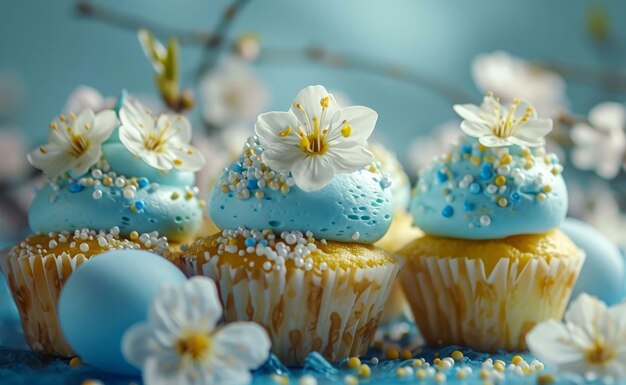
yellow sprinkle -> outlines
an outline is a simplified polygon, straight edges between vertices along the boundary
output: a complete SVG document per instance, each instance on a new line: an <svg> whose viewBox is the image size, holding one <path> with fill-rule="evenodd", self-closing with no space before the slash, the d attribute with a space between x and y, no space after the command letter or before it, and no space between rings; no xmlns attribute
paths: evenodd
<svg viewBox="0 0 626 385"><path fill-rule="evenodd" d="M342 136L346 137L346 138L350 136L352 129L351 125L346 125L341 129Z"/></svg>
<svg viewBox="0 0 626 385"><path fill-rule="evenodd" d="M351 357L348 361L347 366L348 364L348 368L352 369L356 369L360 367L361 365L361 360L357 357Z"/></svg>
<svg viewBox="0 0 626 385"><path fill-rule="evenodd" d="M439 358L435 358L433 362L433 365L437 366L441 366L442 362L443 361Z"/></svg>
<svg viewBox="0 0 626 385"><path fill-rule="evenodd" d="M386 358L390 360L394 360L398 359L399 355L398 351L394 349L390 349L386 351Z"/></svg>
<svg viewBox="0 0 626 385"><path fill-rule="evenodd" d="M446 375L444 373L438 372L434 377L434 378L437 383L441 383L446 381Z"/></svg>
<svg viewBox="0 0 626 385"><path fill-rule="evenodd" d="M102 181L103 185L107 186L111 186L113 183L113 179L109 176L104 176Z"/></svg>
<svg viewBox="0 0 626 385"><path fill-rule="evenodd" d="M461 351L457 350L456 350L452 352L450 357L456 362L460 362L464 359L464 355Z"/></svg>
<svg viewBox="0 0 626 385"><path fill-rule="evenodd" d="M534 166L534 162L531 160L527 160L524 164L524 168L527 169L529 169L533 167Z"/></svg>
<svg viewBox="0 0 626 385"><path fill-rule="evenodd" d="M540 193L536 195L536 199L538 202L542 202L546 200L547 198L547 197L544 193Z"/></svg>
<svg viewBox="0 0 626 385"><path fill-rule="evenodd" d="M136 240L139 238L139 235L137 231L131 231L129 235L131 240L135 241Z"/></svg>
<svg viewBox="0 0 626 385"><path fill-rule="evenodd" d="M485 146L481 144L479 144L479 150L482 152L486 151L488 148Z"/></svg>
<svg viewBox="0 0 626 385"><path fill-rule="evenodd" d="M272 373L271 378L276 384L283 385L287 385L289 384L289 380L288 377L279 375L277 374L273 374Z"/></svg>
<svg viewBox="0 0 626 385"><path fill-rule="evenodd" d="M137 212L137 208L136 208L135 204L131 204L130 209L131 211L135 213Z"/></svg>
<svg viewBox="0 0 626 385"><path fill-rule="evenodd" d="M369 171L373 173L377 172L377 168L375 164L373 163L371 163L369 169Z"/></svg>
<svg viewBox="0 0 626 385"><path fill-rule="evenodd" d="M516 365L520 364L523 360L523 358L521 356L517 355L513 357L511 361L514 365Z"/></svg>
<svg viewBox="0 0 626 385"><path fill-rule="evenodd" d="M352 375L347 375L344 379L344 383L347 385L358 385L359 382L357 377L356 377Z"/></svg>
<svg viewBox="0 0 626 385"><path fill-rule="evenodd" d="M170 197L173 201L174 200L178 199L180 195L179 194L178 192L173 192Z"/></svg>
<svg viewBox="0 0 626 385"><path fill-rule="evenodd" d="M494 369L500 372L504 372L505 368L505 365L500 361L496 361L493 366Z"/></svg>
<svg viewBox="0 0 626 385"><path fill-rule="evenodd" d="M551 160L549 156L545 155L543 159L544 159L544 163L547 165L550 165L551 164Z"/></svg>
<svg viewBox="0 0 626 385"><path fill-rule="evenodd" d="M174 159L173 163L174 163L175 166L181 166L183 164L182 160L178 159Z"/></svg>
<svg viewBox="0 0 626 385"><path fill-rule="evenodd" d="M280 132L279 131L279 136L282 137L284 137L288 135L292 132L292 128L293 127L289 126L288 127Z"/></svg>
<svg viewBox="0 0 626 385"><path fill-rule="evenodd" d="M527 148L523 148L525 149L522 149L521 153L522 157L530 157L531 155L531 151Z"/></svg>
<svg viewBox="0 0 626 385"><path fill-rule="evenodd" d="M481 160L479 156L473 155L475 156L471 156L470 161L473 165L479 165Z"/></svg>
<svg viewBox="0 0 626 385"><path fill-rule="evenodd" d="M366 378L370 377L371 375L371 368L366 364L362 364L359 369L359 377Z"/></svg>
<svg viewBox="0 0 626 385"><path fill-rule="evenodd" d="M401 378L405 376L406 374L406 372L404 368L402 367L398 367L400 368L397 368L395 373L397 377Z"/></svg>
<svg viewBox="0 0 626 385"><path fill-rule="evenodd" d="M552 187L549 185L545 185L543 188L544 192L546 193L550 193L552 191Z"/></svg>
<svg viewBox="0 0 626 385"><path fill-rule="evenodd" d="M225 184L222 184L221 189L223 193L228 193L230 190L229 186Z"/></svg>
<svg viewBox="0 0 626 385"><path fill-rule="evenodd" d="M81 364L81 359L78 357L74 357L69 361L69 365L74 368L80 366Z"/></svg>
<svg viewBox="0 0 626 385"><path fill-rule="evenodd" d="M560 172L558 168L557 167L553 167L551 170L551 171L553 175L557 175L561 173Z"/></svg>
<svg viewBox="0 0 626 385"><path fill-rule="evenodd" d="M484 157L485 162L489 163L493 163L494 161L494 157L492 155L488 155Z"/></svg>
<svg viewBox="0 0 626 385"><path fill-rule="evenodd" d="M261 190L257 190L255 193L255 197L258 199L260 199L264 198L264 192Z"/></svg>
<svg viewBox="0 0 626 385"><path fill-rule="evenodd" d="M466 370L458 370L456 373L456 377L460 379L462 379L466 378L467 374L465 371Z"/></svg>
<svg viewBox="0 0 626 385"><path fill-rule="evenodd" d="M537 384L540 385L547 385L551 384L555 382L555 378L553 374L539 374L537 377Z"/></svg>
<svg viewBox="0 0 626 385"><path fill-rule="evenodd" d="M320 104L322 108L328 108L329 104L329 96L326 96L322 98L321 97Z"/></svg>
<svg viewBox="0 0 626 385"><path fill-rule="evenodd" d="M498 186L502 186L506 184L506 178L502 175L498 175L495 179L495 184Z"/></svg>
<svg viewBox="0 0 626 385"><path fill-rule="evenodd" d="M414 359L412 362L412 366L416 368L421 368L423 365L423 363L421 359Z"/></svg>
<svg viewBox="0 0 626 385"><path fill-rule="evenodd" d="M281 192L285 194L289 193L290 189L288 185L284 184L280 187Z"/></svg>
<svg viewBox="0 0 626 385"><path fill-rule="evenodd" d="M418 369L415 374L416 378L417 378L421 380L425 379L427 377L427 373L425 369Z"/></svg>
<svg viewBox="0 0 626 385"><path fill-rule="evenodd" d="M198 201L198 204L200 208L204 208L208 205L207 204L206 200L202 199Z"/></svg>
<svg viewBox="0 0 626 385"><path fill-rule="evenodd" d="M411 351L405 349L401 351L400 356L401 359L406 360L411 359L413 355L412 355Z"/></svg>
<svg viewBox="0 0 626 385"><path fill-rule="evenodd" d="M489 371L486 369L481 369L479 375L481 379L487 379L489 376Z"/></svg>
<svg viewBox="0 0 626 385"><path fill-rule="evenodd" d="M506 207L508 203L507 199L503 197L500 197L497 202L499 207Z"/></svg>
<svg viewBox="0 0 626 385"><path fill-rule="evenodd" d="M192 192L190 191L186 191L185 195L185 199L188 200L192 199L194 196Z"/></svg>

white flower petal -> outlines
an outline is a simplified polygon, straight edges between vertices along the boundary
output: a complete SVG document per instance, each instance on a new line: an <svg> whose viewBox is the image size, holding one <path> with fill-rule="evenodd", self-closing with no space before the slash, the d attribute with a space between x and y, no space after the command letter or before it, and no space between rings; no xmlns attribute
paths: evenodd
<svg viewBox="0 0 626 385"><path fill-rule="evenodd" d="M595 107L590 110L589 115L589 121L596 127L609 131L621 131L625 128L626 122L626 110L623 104L612 102L605 102L595 106Z"/></svg>
<svg viewBox="0 0 626 385"><path fill-rule="evenodd" d="M147 324L139 324L134 326L133 326L125 332L122 341L122 352L126 360L133 365L140 368L149 357L161 349L157 343L155 343L154 334L152 328Z"/></svg>
<svg viewBox="0 0 626 385"><path fill-rule="evenodd" d="M626 301L623 302L612 307L608 309L608 313L610 316L616 323L619 329L624 333L623 338L626 339ZM624 346L625 351L626 350L626 346Z"/></svg>
<svg viewBox="0 0 626 385"><path fill-rule="evenodd" d="M148 30L144 29L140 29L138 32L138 39L139 41L145 56L146 56L152 65L154 70L158 74L162 74L165 70L164 66L161 62L167 57L167 51L163 44L154 37Z"/></svg>
<svg viewBox="0 0 626 385"><path fill-rule="evenodd" d="M332 118L331 120L336 123L333 128L337 131L329 133L329 141L334 135L341 135L341 130L344 125L338 124L345 120L346 124L350 125L352 129L348 139L360 144L365 143L373 132L377 121L378 115L375 111L367 107L361 106L349 106L342 109L335 113L337 116Z"/></svg>
<svg viewBox="0 0 626 385"><path fill-rule="evenodd" d="M532 354L542 361L556 365L560 365L579 361L582 357L583 353L570 343L570 339L567 328L561 323L553 320L548 320L537 325L526 335L526 342Z"/></svg>
<svg viewBox="0 0 626 385"><path fill-rule="evenodd" d="M534 137L527 137L519 135L507 137L506 140L509 144L513 144L521 146L534 147L543 146L545 143L545 139L542 137L538 138Z"/></svg>
<svg viewBox="0 0 626 385"><path fill-rule="evenodd" d="M345 141L333 145L329 149L326 155L331 158L333 167L336 173L351 173L363 168L376 160L373 154L365 147L355 142L349 141Z"/></svg>
<svg viewBox="0 0 626 385"><path fill-rule="evenodd" d="M485 114L482 108L473 104L458 104L453 106L454 111L465 120L473 122L480 122L484 120L483 117Z"/></svg>
<svg viewBox="0 0 626 385"><path fill-rule="evenodd" d="M93 141L100 144L108 140L112 133L117 127L119 123L116 115L114 111L110 110L105 110L95 115L94 119L93 124L94 129L90 137Z"/></svg>
<svg viewBox="0 0 626 385"><path fill-rule="evenodd" d="M164 134L164 138L175 138L183 143L190 143L192 136L192 130L188 119L181 115L167 114L163 114L158 117L156 125L158 133L165 129L166 129L166 133Z"/></svg>
<svg viewBox="0 0 626 385"><path fill-rule="evenodd" d="M155 123L154 118L150 115L149 110L136 100L129 100L125 102L120 110L120 118L122 126L127 126L127 129L153 130Z"/></svg>
<svg viewBox="0 0 626 385"><path fill-rule="evenodd" d="M320 118L322 112L321 99L329 96L329 105L326 113L329 118L334 116L339 108L334 99L323 86L319 85L307 87L300 91L296 97L290 109L290 110L304 125L308 124L312 124L311 122L306 120L303 112L299 109L295 107L295 104L299 103L307 114L309 119L311 119L315 116Z"/></svg>
<svg viewBox="0 0 626 385"><path fill-rule="evenodd" d="M564 318L565 322L571 323L582 329L589 336L594 336L596 329L595 330L597 320L605 318L608 313L606 305L595 297L593 297L585 293L581 293L576 299L572 301L568 309L565 313Z"/></svg>
<svg viewBox="0 0 626 385"><path fill-rule="evenodd" d="M334 170L327 157L323 156L308 156L296 162L291 169L296 185L304 191L309 192L318 190L330 183L334 175Z"/></svg>
<svg viewBox="0 0 626 385"><path fill-rule="evenodd" d="M274 143L282 141L291 141L297 144L298 140L295 134L297 132L299 123L297 118L292 112L268 112L259 115L256 123L255 124L255 133L261 144L266 149L271 148ZM285 131L289 127L291 127L291 132L281 137L280 133Z"/></svg>
<svg viewBox="0 0 626 385"><path fill-rule="evenodd" d="M182 171L192 171L194 172L200 170L204 166L205 162L204 157L201 152L194 148L188 145L184 145L179 148L170 150L175 157L175 159L180 160L180 164L174 164L175 168Z"/></svg>
<svg viewBox="0 0 626 385"><path fill-rule="evenodd" d="M233 322L219 329L214 335L214 340L215 348L219 350L221 354L225 354L239 361L239 364L248 369L255 369L262 365L268 358L271 345L267 332L260 325L250 322Z"/></svg>
<svg viewBox="0 0 626 385"><path fill-rule="evenodd" d="M228 360L221 359L216 359L215 365L215 369L212 374L214 375L214 384L219 385L223 384L234 385L246 385L250 383L252 379L250 372L246 368L232 365Z"/></svg>
<svg viewBox="0 0 626 385"><path fill-rule="evenodd" d="M486 135L492 135L491 129L487 126L483 124L472 121L465 120L461 123L460 127L463 132L470 136L479 138Z"/></svg>
<svg viewBox="0 0 626 385"><path fill-rule="evenodd" d="M69 169L76 175L83 175L88 171L90 167L97 163L100 157L101 153L101 148L99 144L98 145L92 144L90 148L81 156L77 158L73 158L69 164Z"/></svg>
<svg viewBox="0 0 626 385"><path fill-rule="evenodd" d="M479 142L485 146L490 147L500 147L509 146L513 143L510 141L514 137L510 137L506 139L504 139L491 135L484 135L479 138Z"/></svg>
<svg viewBox="0 0 626 385"><path fill-rule="evenodd" d="M263 162L273 170L285 172L290 171L295 163L304 159L306 155L299 147L297 144L295 148L286 150L276 148L275 144L272 148L263 150L262 157Z"/></svg>
<svg viewBox="0 0 626 385"><path fill-rule="evenodd" d="M542 138L551 132L553 127L553 123L551 119L535 119L521 125L516 132L514 136L534 137L538 138Z"/></svg>
<svg viewBox="0 0 626 385"><path fill-rule="evenodd" d="M176 362L160 359L159 357L151 356L145 362L142 372L142 378L144 385L192 385L193 383L189 381L186 371L179 368Z"/></svg>
<svg viewBox="0 0 626 385"><path fill-rule="evenodd" d="M85 109L78 115L74 121L70 121L70 126L72 127L75 134L87 135L90 130L94 129L93 124L95 117L93 110L89 109ZM92 128L87 129L88 125Z"/></svg>

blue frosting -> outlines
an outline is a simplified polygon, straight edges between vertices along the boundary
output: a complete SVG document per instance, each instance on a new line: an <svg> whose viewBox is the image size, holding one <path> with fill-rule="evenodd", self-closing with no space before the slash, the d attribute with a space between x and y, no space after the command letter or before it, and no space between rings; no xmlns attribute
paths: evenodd
<svg viewBox="0 0 626 385"><path fill-rule="evenodd" d="M119 227L121 235L128 236L131 231L142 233L155 231L173 241L184 241L197 232L202 222L202 207L191 186L195 183L194 173L171 170L165 173L151 167L142 160L133 156L121 143L108 142L102 146L104 162L100 162L99 167L106 163L117 176L123 175L125 180L135 177L137 183L131 196L124 196L124 188L116 186L114 178L112 183L105 184L102 176L98 179L92 178L90 174L60 179L55 187L49 184L37 193L29 212L29 225L34 232L56 232L87 228L97 230L107 230L115 226ZM91 169L101 170L97 165Z"/></svg>
<svg viewBox="0 0 626 385"><path fill-rule="evenodd" d="M454 146L430 167L421 173L417 184L416 193L411 202L410 209L416 225L428 234L467 239L494 239L513 235L542 233L559 226L565 217L568 204L568 197L565 183L561 175L562 168L554 154L545 154L544 148L529 149L516 146L500 148L485 148L472 138L468 138L463 143Z"/></svg>
<svg viewBox="0 0 626 385"><path fill-rule="evenodd" d="M271 229L278 232L298 230L304 232L310 231L317 238L346 242L373 243L383 237L390 225L393 212L391 193L390 189L381 187L382 175L364 169L350 174L340 174L335 176L329 185L315 192L305 192L296 186L289 183L291 179L288 175L266 170L277 180L285 179L272 189L257 172L255 177L254 169L261 166L257 159L263 150L257 143L248 141L245 153L225 171L210 193L208 204L210 217L220 229L233 229L243 225L248 228Z"/></svg>

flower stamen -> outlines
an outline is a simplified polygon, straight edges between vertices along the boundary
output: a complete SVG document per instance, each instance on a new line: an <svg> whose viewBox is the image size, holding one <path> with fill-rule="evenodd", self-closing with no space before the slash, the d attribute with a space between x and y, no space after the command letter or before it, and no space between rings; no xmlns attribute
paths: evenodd
<svg viewBox="0 0 626 385"><path fill-rule="evenodd" d="M209 334L203 333L192 333L176 341L176 351L181 356L189 356L193 361L197 362L206 357L211 348L211 338Z"/></svg>

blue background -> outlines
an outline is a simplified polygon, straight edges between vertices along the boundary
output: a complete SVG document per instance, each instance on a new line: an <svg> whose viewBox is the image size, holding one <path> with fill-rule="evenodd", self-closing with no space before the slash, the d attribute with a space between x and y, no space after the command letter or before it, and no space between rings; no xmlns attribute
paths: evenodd
<svg viewBox="0 0 626 385"><path fill-rule="evenodd" d="M253 0L235 21L230 36L234 37L245 31L259 32L264 45L296 48L317 43L331 50L404 65L424 75L450 83L474 95L477 102L480 95L471 78L470 65L475 55L502 49L532 60L569 63L608 69L625 68L626 25L617 18L626 12L626 3L614 1L561 0L557 1L510 1L482 0L420 1L412 0L378 1L352 0L333 1ZM47 123L61 110L68 95L79 84L91 85L106 95L116 95L122 87L136 93L155 93L150 68L132 31L118 29L100 22L76 17L71 0L47 1L4 1L0 2L0 70L10 70L22 77L28 86L26 109L15 124L30 133L33 146L45 138ZM271 109L286 109L296 92L306 85L319 83L344 92L356 103L371 106L380 113L378 133L394 140L385 140L403 155L410 138L454 117L450 102L428 90L381 76L322 67L316 63L294 63L258 66L258 71L271 90ZM164 1L127 0L94 2L129 14L141 16L175 28L211 30L228 2L201 0ZM624 101L624 95L614 95L597 87L568 82L568 92L574 111L584 115L592 105L605 100ZM600 46L591 39L585 27L585 11L594 4L607 8L611 21L612 41ZM182 49L182 82L191 86L202 52L195 46ZM192 115L199 124L199 116L196 110Z"/></svg>

